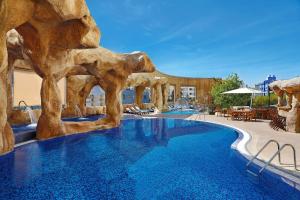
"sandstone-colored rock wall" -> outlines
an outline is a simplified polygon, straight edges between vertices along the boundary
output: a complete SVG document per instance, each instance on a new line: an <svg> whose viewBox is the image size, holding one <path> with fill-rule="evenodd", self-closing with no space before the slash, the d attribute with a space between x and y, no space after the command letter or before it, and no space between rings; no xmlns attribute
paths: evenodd
<svg viewBox="0 0 300 200"><path fill-rule="evenodd" d="M168 92L168 79L164 77L157 77L155 72L153 73L136 73L131 75L128 79L126 85L126 87L135 87L136 91L136 96L135 103L141 107L144 107L142 101L143 93L146 87L150 87L151 89L151 101L154 105L156 107L161 111L167 108L168 104L167 100Z"/></svg>
<svg viewBox="0 0 300 200"><path fill-rule="evenodd" d="M13 110L12 109L11 114L8 120L11 125L18 125L31 124L31 120L30 115L29 113L23 110ZM41 110L37 109L36 110L32 110L33 116L35 119L39 119L39 118L41 114Z"/></svg>
<svg viewBox="0 0 300 200"><path fill-rule="evenodd" d="M168 84L171 86L175 86L175 99L176 99L180 98L181 88L187 86L191 86L196 88L196 99L198 103L203 104L208 104L212 103L211 90L214 84L221 79L213 78L194 78L184 77L174 76L162 73L163 72L156 71L154 76L163 77L164 77L168 79Z"/></svg>
<svg viewBox="0 0 300 200"><path fill-rule="evenodd" d="M95 115L106 114L106 106L95 106L91 107L86 107L86 115L90 116L91 115Z"/></svg>
<svg viewBox="0 0 300 200"><path fill-rule="evenodd" d="M278 106L277 104L278 110L280 115L286 117L286 121L287 131L293 132L300 133L300 77L295 77L297 78L289 79L291 80L276 81L271 84L270 83L270 87L278 97ZM286 105L284 105L284 94L286 94Z"/></svg>
<svg viewBox="0 0 300 200"><path fill-rule="evenodd" d="M168 100L169 88L169 84L167 83L168 84L163 84L162 87L163 103L163 111L167 111L169 110L168 107Z"/></svg>
<svg viewBox="0 0 300 200"><path fill-rule="evenodd" d="M0 154L13 150L13 135L10 126L7 122L7 113L11 113L11 94L7 95L7 91L10 92L10 86L7 78L11 73L13 69L9 68L12 64L8 65L8 54L6 43L6 35L9 30L16 29L22 38L22 58L30 60L32 69L42 78L41 96L42 112L37 127L37 139L44 139L69 134L88 131L100 128L107 128L117 126L120 122L120 112L121 108L119 98L119 93L125 85L127 77L132 73L137 72L150 72L154 71L154 67L150 59L144 53L122 54L116 54L103 48L99 48L100 32L91 16L84 0L47 0L43 1L25 0L1 0L0 5L0 94ZM95 77L99 85L104 88L107 96L107 118L94 122L73 123L69 122L64 123L61 121L62 107L62 102L57 82L65 76L69 77L75 75L91 75ZM80 104L82 110L83 99L78 98L69 104ZM14 54L17 48L11 48L15 50L8 53L12 57L11 61L15 60ZM72 94L68 95L72 98Z"/></svg>
<svg viewBox="0 0 300 200"><path fill-rule="evenodd" d="M87 115L86 110L85 101L91 90L95 85L99 85L97 79L93 76L88 75L85 75L81 76L69 76L67 79L67 104L62 116L71 117L79 116L78 110L79 108L82 115Z"/></svg>
<svg viewBox="0 0 300 200"><path fill-rule="evenodd" d="M143 99L144 91L146 87L142 85L138 85L140 86L136 86L135 89L135 95L136 93L135 98L136 96L135 100L135 104L139 106L140 107L142 107L143 101Z"/></svg>
<svg viewBox="0 0 300 200"><path fill-rule="evenodd" d="M78 81L78 77L70 77L68 81L68 99L73 99L68 103L68 107L74 107L75 104L79 105L82 111L85 110L85 101L91 90L95 85L99 85L105 92L106 98L105 97L106 107L106 118L102 119L97 123L101 125L105 124L114 127L119 125L122 109L120 102L120 93L125 87L129 75L133 73L142 72L153 72L155 69L153 64L147 55L141 52L136 52L128 54L117 54L100 47L95 49L80 51L80 50L76 52L75 63L77 65L82 65L88 73L93 74L93 76L84 76L81 81ZM76 85L71 83L76 82Z"/></svg>

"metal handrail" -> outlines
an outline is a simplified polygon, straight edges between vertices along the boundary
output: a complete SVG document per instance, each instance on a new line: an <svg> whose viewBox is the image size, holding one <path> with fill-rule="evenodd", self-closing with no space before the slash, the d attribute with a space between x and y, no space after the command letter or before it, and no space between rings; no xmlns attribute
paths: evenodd
<svg viewBox="0 0 300 200"><path fill-rule="evenodd" d="M289 144L284 144L271 158L263 167L263 168L260 169L259 174L261 174L270 164L277 155L280 155L280 153L284 148L289 147L291 148L293 152L294 162L294 167L296 171L300 171L300 169L297 168L296 152L296 151L293 145Z"/></svg>
<svg viewBox="0 0 300 200"><path fill-rule="evenodd" d="M21 107L21 103L23 103L27 109L27 107L29 107L25 101L23 100L19 101L19 102L18 106Z"/></svg>
<svg viewBox="0 0 300 200"><path fill-rule="evenodd" d="M259 155L269 144L274 143L277 145L277 152L279 151L278 157L280 165L281 163L281 155L279 149L280 151L280 146L278 141L274 140L269 140L255 155L247 164L246 167L247 169L251 163L256 159L257 159L257 158Z"/></svg>

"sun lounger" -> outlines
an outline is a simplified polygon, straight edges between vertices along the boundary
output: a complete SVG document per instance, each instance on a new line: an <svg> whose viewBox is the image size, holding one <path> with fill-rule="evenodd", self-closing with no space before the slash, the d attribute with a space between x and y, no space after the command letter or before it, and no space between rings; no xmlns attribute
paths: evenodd
<svg viewBox="0 0 300 200"><path fill-rule="evenodd" d="M135 110L137 110L137 111L145 114L149 114L149 110L143 110L138 107L139 106L134 106Z"/></svg>
<svg viewBox="0 0 300 200"><path fill-rule="evenodd" d="M137 111L134 107L130 107L130 110L136 114L141 115L146 114L142 112L138 110Z"/></svg>
<svg viewBox="0 0 300 200"><path fill-rule="evenodd" d="M271 128L274 128L272 129L279 131L277 130L281 129L285 131L286 131L286 118L279 115L277 111L278 110L273 110L275 111L271 111L270 114L271 120L269 124Z"/></svg>
<svg viewBox="0 0 300 200"><path fill-rule="evenodd" d="M135 113L131 110L129 108L125 108L125 109L124 113L133 114L137 114Z"/></svg>

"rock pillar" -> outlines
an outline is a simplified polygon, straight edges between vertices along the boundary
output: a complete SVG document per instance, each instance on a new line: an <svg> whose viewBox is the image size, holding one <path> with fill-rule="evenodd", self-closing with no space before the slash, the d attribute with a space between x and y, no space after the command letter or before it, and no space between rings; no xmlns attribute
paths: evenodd
<svg viewBox="0 0 300 200"><path fill-rule="evenodd" d="M14 65L14 60L11 58L8 59L8 63L7 80L7 112L8 118L9 118L13 109L13 103L14 105L13 98L13 82L14 68L13 63Z"/></svg>
<svg viewBox="0 0 300 200"><path fill-rule="evenodd" d="M156 93L154 85L152 88L151 86L151 103L156 104Z"/></svg>
<svg viewBox="0 0 300 200"><path fill-rule="evenodd" d="M106 111L106 118L104 119L107 124L112 126L113 127L119 126L120 124L121 116L122 118L121 112L123 112L123 109L121 103L121 97L120 93L124 87L124 85L120 85L121 84L116 81L115 83L111 82L110 84L102 84L100 83L101 86L105 92L106 98L105 97ZM125 85L125 80L124 83Z"/></svg>
<svg viewBox="0 0 300 200"><path fill-rule="evenodd" d="M37 138L40 139L45 139L58 136L63 135L64 131L63 124L61 121L62 103L59 88L57 84L57 80L52 76L51 75L47 75L47 76L43 78L41 90L41 97L42 113L39 119L37 127Z"/></svg>
<svg viewBox="0 0 300 200"><path fill-rule="evenodd" d="M145 88L144 86L137 86L135 89L136 94L135 103L137 105L140 107L142 107L143 101L144 92Z"/></svg>
<svg viewBox="0 0 300 200"><path fill-rule="evenodd" d="M163 103L163 108L164 110L168 110L168 96L169 88L169 84L163 84L162 87Z"/></svg>
<svg viewBox="0 0 300 200"><path fill-rule="evenodd" d="M6 36L4 33L0 38L0 154L3 154L9 152L13 150L14 142L14 138L12 130L10 126L7 121L7 65L8 67L7 59Z"/></svg>
<svg viewBox="0 0 300 200"><path fill-rule="evenodd" d="M155 96L156 98L155 102L155 106L160 110L162 110L163 106L163 100L162 89L162 85L158 83L157 84L156 83L154 87L155 89Z"/></svg>
<svg viewBox="0 0 300 200"><path fill-rule="evenodd" d="M278 101L277 106L280 107L284 106L284 91L279 88L280 87L275 86L274 85L272 89L274 92L278 97Z"/></svg>
<svg viewBox="0 0 300 200"><path fill-rule="evenodd" d="M286 117L286 130L290 132L293 132L300 133L300 86L300 77L294 78L289 80L277 81L276 81L270 84L270 87L275 93L278 97L278 107L279 115ZM284 92L286 95L286 106L283 106L283 100Z"/></svg>
<svg viewBox="0 0 300 200"><path fill-rule="evenodd" d="M300 133L300 94L294 94L292 97L292 103L291 107L292 109L288 112L286 120L287 126L287 131L293 132Z"/></svg>
<svg viewBox="0 0 300 200"><path fill-rule="evenodd" d="M174 98L175 102L179 99L181 98L181 86L178 84L176 84L175 89L175 100Z"/></svg>
<svg viewBox="0 0 300 200"><path fill-rule="evenodd" d="M293 97L294 99L293 94L289 93L286 93L286 97L287 105L286 104L287 108L292 108L292 105L294 100Z"/></svg>

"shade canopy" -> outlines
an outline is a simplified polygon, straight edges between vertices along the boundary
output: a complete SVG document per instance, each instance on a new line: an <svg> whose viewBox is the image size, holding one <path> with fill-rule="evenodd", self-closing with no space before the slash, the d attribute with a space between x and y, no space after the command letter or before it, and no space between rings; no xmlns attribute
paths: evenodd
<svg viewBox="0 0 300 200"><path fill-rule="evenodd" d="M260 94L264 93L262 91L250 88L244 87L245 88L241 88L233 90L232 90L225 92L221 93L224 94L251 94L251 100L250 107L252 107L253 99L254 94Z"/></svg>
<svg viewBox="0 0 300 200"><path fill-rule="evenodd" d="M232 90L225 92L221 93L224 94L260 94L264 93L262 91L250 88L244 87L245 88L241 88Z"/></svg>

